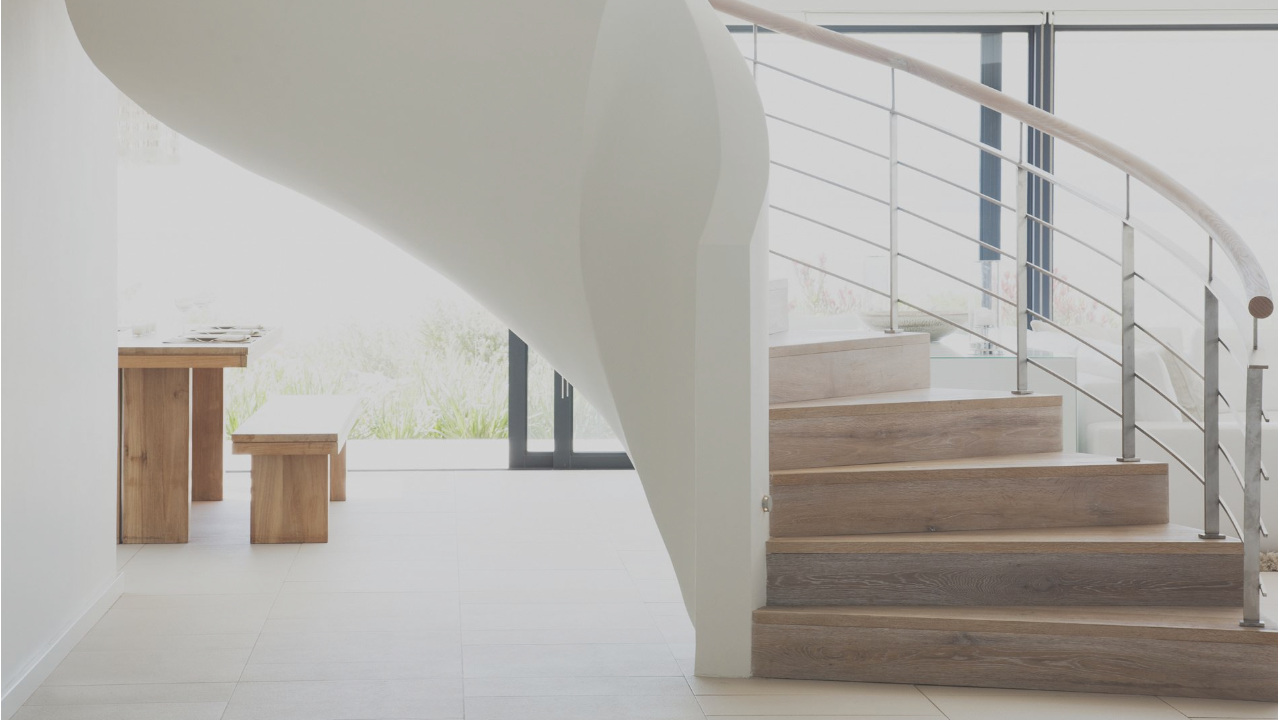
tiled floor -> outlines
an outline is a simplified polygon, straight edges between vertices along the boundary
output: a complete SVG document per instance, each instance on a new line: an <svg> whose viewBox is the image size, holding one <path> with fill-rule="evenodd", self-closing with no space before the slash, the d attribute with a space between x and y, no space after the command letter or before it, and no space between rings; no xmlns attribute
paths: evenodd
<svg viewBox="0 0 1278 720"><path fill-rule="evenodd" d="M126 593L16 715L21 719L186 720L444 718L507 720L754 718L1021 720L1239 718L1278 718L1278 705L1141 697L865 684L692 678L693 632L636 477L630 472L353 472L347 502L332 504L329 544L249 546L247 474L228 474L226 501L194 504L190 545L120 546Z"/></svg>

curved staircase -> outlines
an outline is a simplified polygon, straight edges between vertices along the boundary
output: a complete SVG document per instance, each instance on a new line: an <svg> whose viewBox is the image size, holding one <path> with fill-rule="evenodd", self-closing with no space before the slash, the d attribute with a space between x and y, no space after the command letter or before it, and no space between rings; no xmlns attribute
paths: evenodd
<svg viewBox="0 0 1278 720"><path fill-rule="evenodd" d="M1168 524L1167 464L1061 452L1061 397L930 388L928 339L920 333L786 333L773 336L771 352L771 536L767 548L767 605L754 614L753 673L762 677L909 683L1278 700L1278 630L1239 627L1243 583L1242 544L1236 539L1202 540L1197 529Z"/></svg>

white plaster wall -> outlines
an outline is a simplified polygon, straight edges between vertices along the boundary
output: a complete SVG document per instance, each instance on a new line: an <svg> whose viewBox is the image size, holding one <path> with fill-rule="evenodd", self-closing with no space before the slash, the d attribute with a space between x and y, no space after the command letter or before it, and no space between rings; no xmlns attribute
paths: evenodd
<svg viewBox="0 0 1278 720"><path fill-rule="evenodd" d="M167 125L247 168L325 203L376 231L453 280L525 339L593 402L630 450L698 630L698 672L716 675L748 675L749 613L761 603L764 530L757 501L766 482L766 381L762 209L767 173L767 130L746 66L714 14L701 0L569 0L447 4L394 0L372 3L239 0L211 3L182 0L69 1L77 31L92 59L124 92Z"/></svg>
<svg viewBox="0 0 1278 720"><path fill-rule="evenodd" d="M5 0L3 7L3 241L2 245L3 347L2 463L0 469L3 515L3 679L6 713L12 709L9 696L26 672L95 601L115 576L115 464L116 460L115 227L115 91L88 60L75 38L63 3L56 0Z"/></svg>

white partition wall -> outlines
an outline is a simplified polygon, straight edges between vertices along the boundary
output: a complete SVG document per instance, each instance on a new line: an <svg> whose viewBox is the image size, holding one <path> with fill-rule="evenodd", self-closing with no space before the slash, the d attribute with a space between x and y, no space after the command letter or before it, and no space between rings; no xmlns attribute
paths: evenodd
<svg viewBox="0 0 1278 720"><path fill-rule="evenodd" d="M3 371L3 601L5 620L3 639L4 716L9 716L95 620L89 610L105 611L115 573L116 350L115 341L115 275L116 93L82 53L61 0L6 0L3 6Z"/></svg>
<svg viewBox="0 0 1278 720"><path fill-rule="evenodd" d="M696 0L573 0L445 4L398 0L373 3L237 0L218 2L71 1L72 17L86 51L119 88L163 123L248 169L306 194L367 226L449 277L495 314L591 399L622 440L636 465L698 630L698 671L713 675L747 675L750 611L761 602L763 530L759 501L766 479L763 233L759 223L767 175L767 132L747 68L709 6Z"/></svg>

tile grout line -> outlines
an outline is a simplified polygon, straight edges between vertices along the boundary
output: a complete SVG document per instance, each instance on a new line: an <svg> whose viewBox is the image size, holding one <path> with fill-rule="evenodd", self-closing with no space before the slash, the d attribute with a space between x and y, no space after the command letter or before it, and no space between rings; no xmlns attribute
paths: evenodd
<svg viewBox="0 0 1278 720"><path fill-rule="evenodd" d="M300 552L301 544L297 544L294 553L275 593L268 611L267 615L257 633L252 647L239 676L233 686L231 698L227 700L226 704L221 715L219 716L220 720L224 720L227 713L245 673L248 665L264 630L266 622L269 621L270 615L279 597L282 593L283 586L293 567Z"/></svg>
<svg viewBox="0 0 1278 720"><path fill-rule="evenodd" d="M919 685L910 685L917 691L936 709L940 716L949 720L949 716L937 704Z"/></svg>
<svg viewBox="0 0 1278 720"><path fill-rule="evenodd" d="M1175 707L1165 700L1163 696L1154 696L1161 702L1176 712L1187 718L1191 717L1184 712Z"/></svg>

